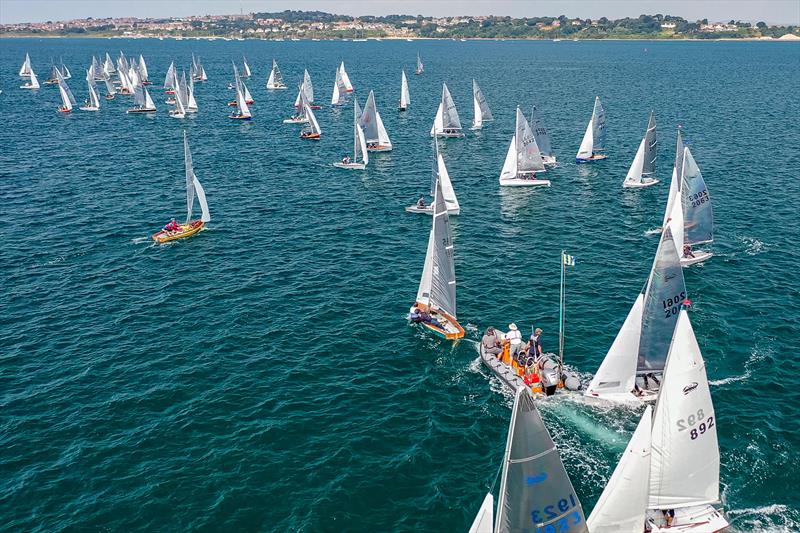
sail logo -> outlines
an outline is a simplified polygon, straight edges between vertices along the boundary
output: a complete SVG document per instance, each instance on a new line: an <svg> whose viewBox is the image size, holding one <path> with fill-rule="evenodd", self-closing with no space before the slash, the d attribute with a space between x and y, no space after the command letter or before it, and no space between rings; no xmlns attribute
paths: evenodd
<svg viewBox="0 0 800 533"><path fill-rule="evenodd" d="M547 472L541 472L540 474L533 476L526 476L526 485L530 486L544 482L548 477Z"/></svg>
<svg viewBox="0 0 800 533"><path fill-rule="evenodd" d="M683 390L684 395L687 395L698 387L698 382L694 382L684 387Z"/></svg>

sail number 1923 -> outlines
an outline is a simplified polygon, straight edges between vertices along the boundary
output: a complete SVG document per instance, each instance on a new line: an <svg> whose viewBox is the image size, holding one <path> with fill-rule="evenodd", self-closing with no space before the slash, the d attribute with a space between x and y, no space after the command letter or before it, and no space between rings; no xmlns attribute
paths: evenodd
<svg viewBox="0 0 800 533"><path fill-rule="evenodd" d="M578 509L575 509L578 505L576 497L571 493L567 498L560 499L557 503L538 509L534 509L531 513L531 518L534 524L541 524L548 521L554 521L551 523L545 524L536 528L535 533L566 533L574 526L579 525L582 521L582 516Z"/></svg>
<svg viewBox="0 0 800 533"><path fill-rule="evenodd" d="M663 310L665 314L665 318L669 318L676 315L679 312L681 303L686 299L686 293L687 292L683 291L679 294L662 300Z"/></svg>
<svg viewBox="0 0 800 533"><path fill-rule="evenodd" d="M683 419L678 419L677 422L678 431L689 431L691 440L694 440L706 433L711 428L714 426L714 419L713 415L706 418L705 414L702 408L697 410L697 414L692 414Z"/></svg>

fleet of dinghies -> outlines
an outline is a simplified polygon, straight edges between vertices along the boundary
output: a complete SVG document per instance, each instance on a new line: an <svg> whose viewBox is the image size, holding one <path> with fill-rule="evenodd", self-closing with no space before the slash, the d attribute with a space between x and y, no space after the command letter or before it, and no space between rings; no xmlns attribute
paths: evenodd
<svg viewBox="0 0 800 533"><path fill-rule="evenodd" d="M548 353L523 362L516 341L517 325L511 324L507 333L496 330L496 345L478 344L479 359L515 394L496 509L492 490L486 495L469 533L495 533L511 531L614 532L717 532L729 526L721 508L719 485L720 458L715 415L703 358L687 310L689 303L682 268L707 260L713 253L692 248L714 242L714 221L710 193L694 156L678 130L674 165L657 250L648 276L599 367L579 396L587 403L644 405L644 413L588 520L535 402L559 389L579 391L581 381L565 367L563 337L565 265L574 265L574 259L562 252L558 359ZM449 217L460 213L460 206L437 138L464 136L452 94L443 82L440 103L430 132L433 142L429 205L424 197L405 211L433 215L417 295L407 318L445 340L458 340L466 335L457 318L453 235ZM538 178L547 166L557 164L548 131L535 105L528 120L517 105L514 130L499 179L500 186L549 186L551 181ZM126 113L154 113L157 109L148 89L150 77L144 56L127 58L121 51L115 62L110 55L92 57L86 71L87 97L81 111L100 111L99 81L104 82L107 101L117 94L133 95L134 104ZM362 111L357 98L353 97L352 152L332 165L337 168L365 170L369 162L369 152L391 151L393 146L377 107L375 93L370 91ZM188 139L184 131L187 214L184 224L173 220L151 238L160 244L198 234L210 220L205 191L194 173ZM194 83L209 79L199 58L193 54L188 76L171 62L163 82L172 118L183 118L198 111ZM651 111L646 130L622 186L641 189L656 184L656 121ZM310 75L305 69L295 102L296 114L284 123L304 124L300 138L320 140L322 131L314 112L314 92ZM605 112L598 96L576 158L577 164L605 159ZM244 81L253 74L244 55L241 73L233 63L235 99L230 119L250 120L253 99ZM77 104L68 84L69 68L53 61L49 81L58 86L61 113L69 113ZM472 79L473 131L494 118L476 79ZM343 61L337 67L331 104L340 106L354 89ZM27 53L18 75L27 80L22 89L41 88ZM288 88L274 58L265 88L276 91ZM409 83L402 69L399 109L406 112L410 104ZM195 198L203 211L200 220L191 219ZM415 74L420 75L424 69L418 53ZM538 342L538 329L529 344Z"/></svg>

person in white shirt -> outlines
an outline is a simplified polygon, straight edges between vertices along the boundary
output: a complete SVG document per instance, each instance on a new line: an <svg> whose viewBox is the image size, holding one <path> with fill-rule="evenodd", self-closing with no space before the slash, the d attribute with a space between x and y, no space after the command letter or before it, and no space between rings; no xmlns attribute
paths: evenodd
<svg viewBox="0 0 800 533"><path fill-rule="evenodd" d="M512 323L508 325L509 329L505 336L509 343L510 353L511 357L515 357L523 345L522 340L522 335L515 323Z"/></svg>

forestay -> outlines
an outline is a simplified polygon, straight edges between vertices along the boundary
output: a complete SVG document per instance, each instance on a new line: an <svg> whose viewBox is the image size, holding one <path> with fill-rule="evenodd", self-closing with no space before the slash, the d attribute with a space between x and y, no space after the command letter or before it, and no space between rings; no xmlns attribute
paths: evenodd
<svg viewBox="0 0 800 533"><path fill-rule="evenodd" d="M495 527L495 533L527 531L557 531L563 533L588 532L581 504L561 460L558 452L543 422L528 387L518 389L516 394L503 464Z"/></svg>

